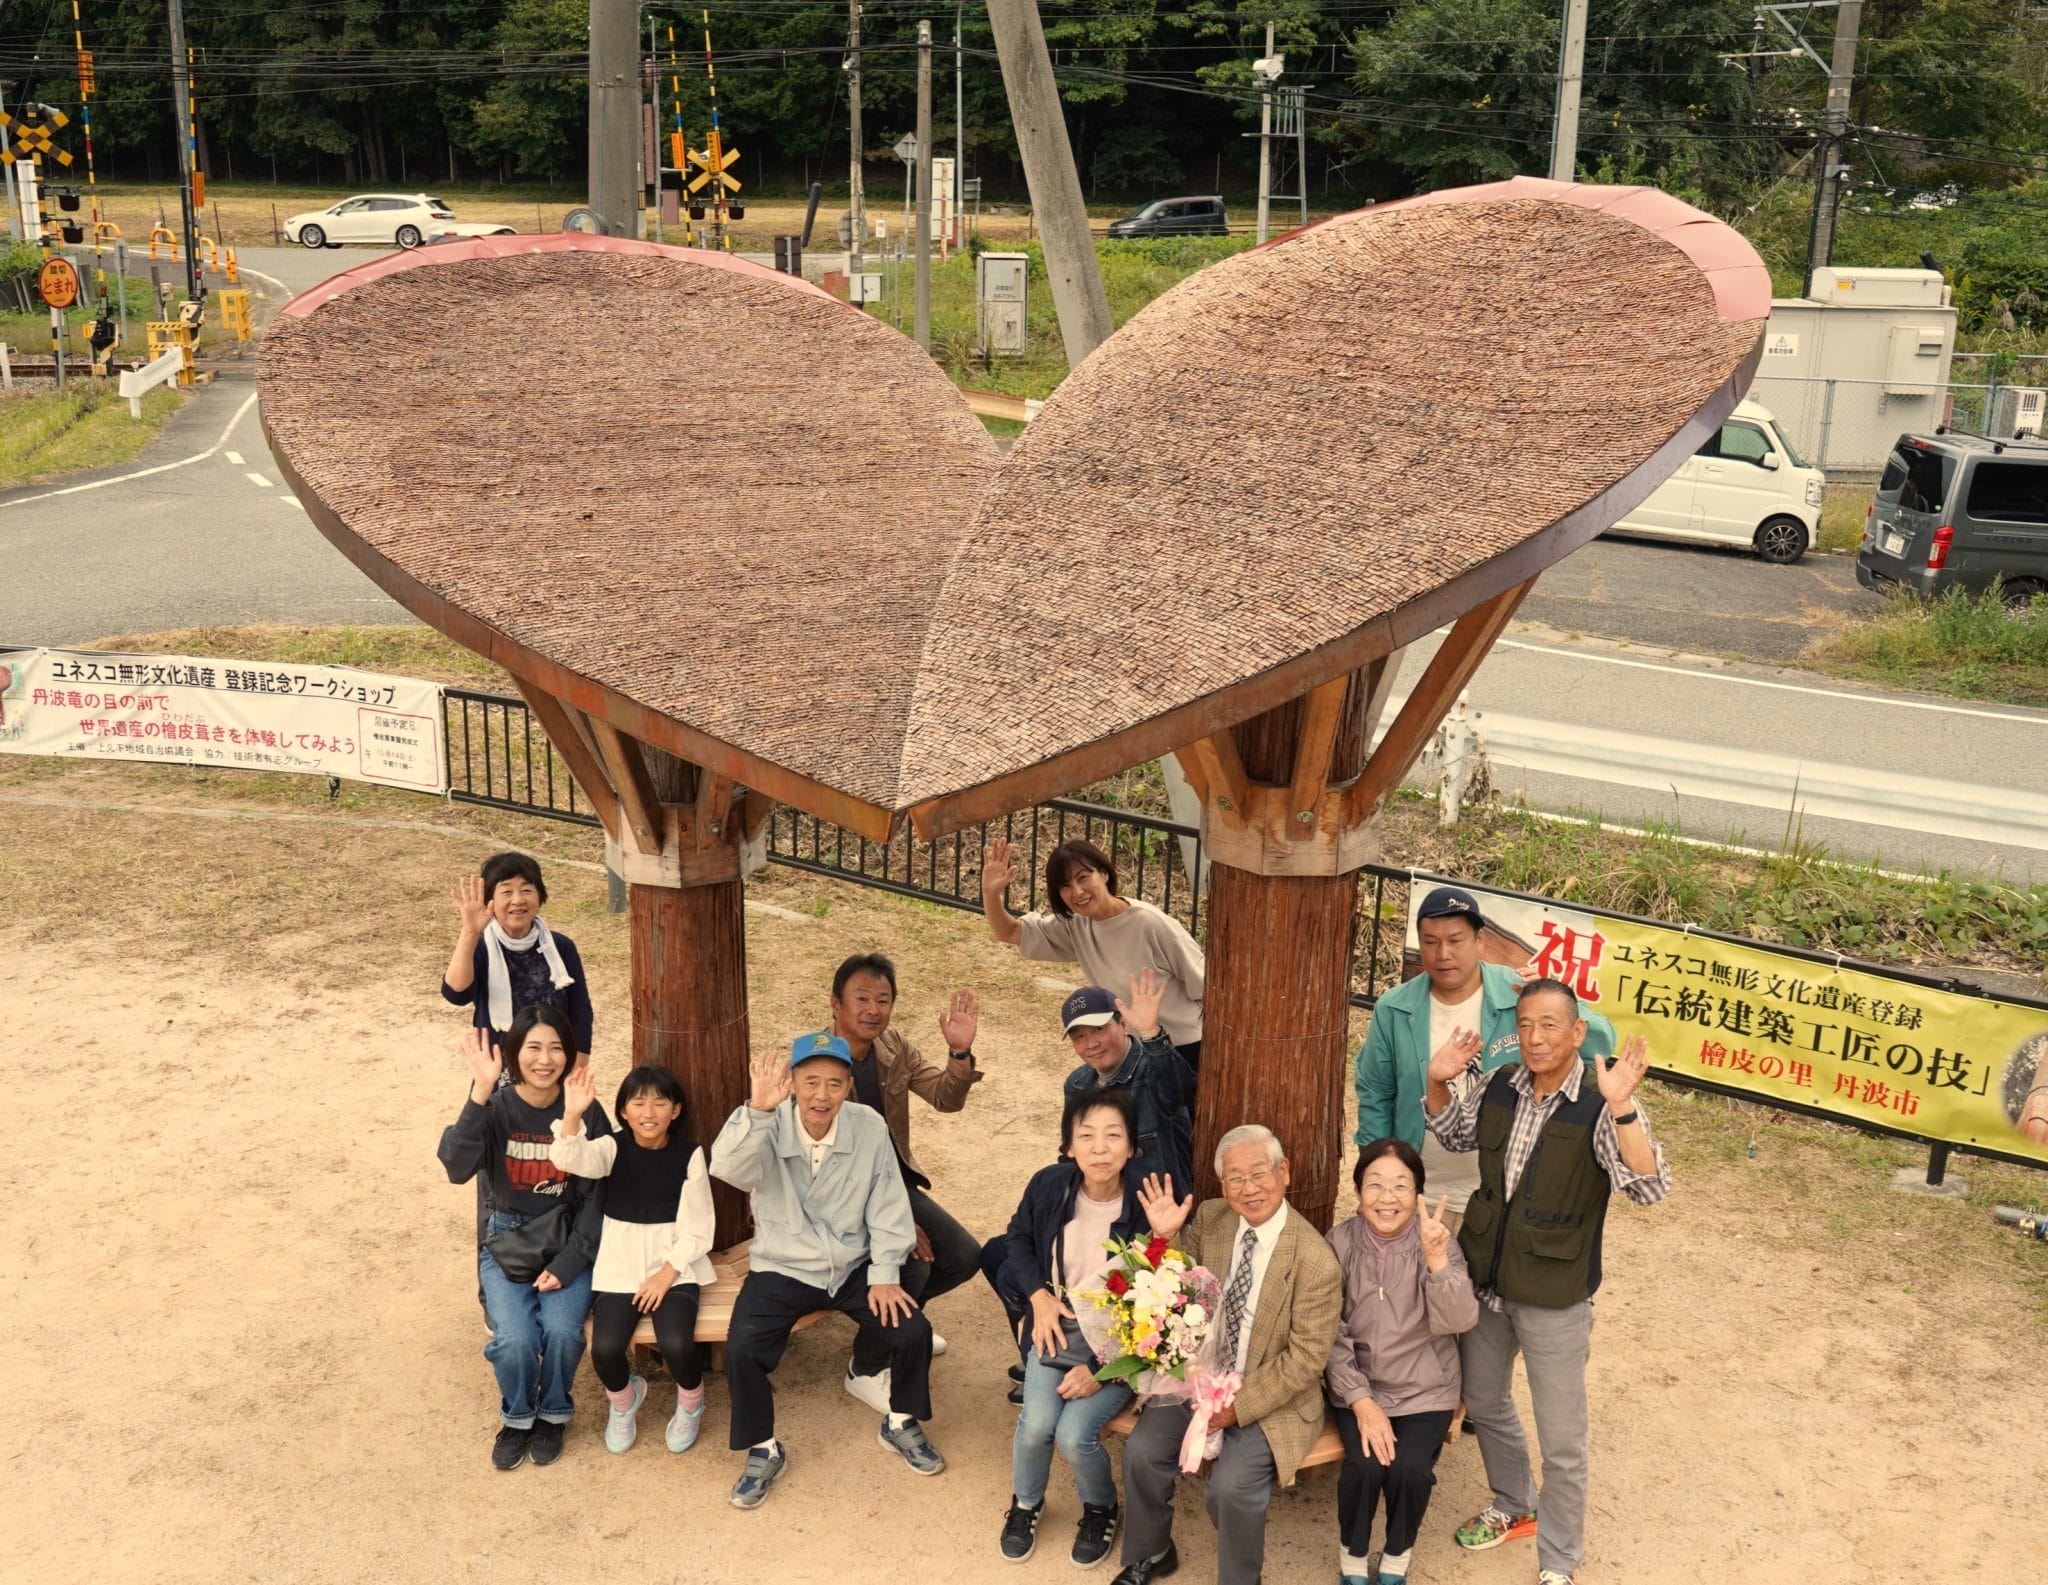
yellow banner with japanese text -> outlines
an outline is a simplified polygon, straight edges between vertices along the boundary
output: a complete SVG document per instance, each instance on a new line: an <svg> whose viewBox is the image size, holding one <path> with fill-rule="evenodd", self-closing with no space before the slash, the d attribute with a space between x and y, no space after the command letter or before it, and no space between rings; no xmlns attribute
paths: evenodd
<svg viewBox="0 0 2048 1585"><path fill-rule="evenodd" d="M1482 953L1526 976L1558 978L1612 1022L1620 1038L1639 1033L1648 1041L1653 1067L1662 1073L1835 1114L1842 1120L2048 1163L2048 1141L2024 1137L2019 1125L2030 1091L2048 1083L2048 1008L1935 988L1839 962L1817 961L1760 943L1735 942L1673 926L1470 887L1486 920ZM1429 888L1419 880L1411 889L1411 910Z"/></svg>

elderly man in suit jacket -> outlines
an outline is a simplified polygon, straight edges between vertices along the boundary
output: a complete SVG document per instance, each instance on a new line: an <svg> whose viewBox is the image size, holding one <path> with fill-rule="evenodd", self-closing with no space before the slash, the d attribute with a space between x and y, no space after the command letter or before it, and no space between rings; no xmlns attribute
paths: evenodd
<svg viewBox="0 0 2048 1585"><path fill-rule="evenodd" d="M1224 1283L1218 1325L1225 1357L1244 1377L1233 1404L1211 1422L1223 1429L1222 1448L1207 1477L1206 1506L1218 1533L1217 1585L1254 1585L1261 1574L1267 1509L1274 1484L1289 1485L1323 1425L1322 1373L1339 1324L1343 1279L1336 1258L1319 1232L1287 1204L1288 1165L1278 1139L1264 1126L1245 1125L1228 1131L1217 1145L1216 1166L1225 1196L1193 1210L1193 1198L1151 1216L1151 1226ZM1145 1408L1125 1450L1127 1512L1118 1585L1146 1585L1175 1571L1179 1560L1170 1535L1179 1450L1192 1414L1187 1404L1159 1401Z"/></svg>

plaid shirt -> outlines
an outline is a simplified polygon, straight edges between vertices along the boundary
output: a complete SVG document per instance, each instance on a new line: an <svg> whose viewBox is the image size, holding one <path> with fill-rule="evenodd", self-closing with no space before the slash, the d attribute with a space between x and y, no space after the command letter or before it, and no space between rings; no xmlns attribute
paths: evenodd
<svg viewBox="0 0 2048 1585"><path fill-rule="evenodd" d="M1584 1063L1574 1060L1559 1088L1540 1098L1527 1068L1518 1064L1510 1070L1509 1081L1518 1097L1503 1160L1505 1194L1512 1199L1543 1129L1564 1099L1577 1099L1584 1076ZM1612 1112L1603 1106L1593 1134L1594 1160L1606 1171L1614 1189L1640 1205L1652 1205L1664 1199L1670 1190L1670 1171L1659 1143L1650 1139L1657 1170L1650 1174L1633 1173L1622 1159ZM1468 1074L1451 1086L1451 1099L1441 1111L1425 1117L1439 1143L1450 1152L1476 1151L1480 1104L1491 1077ZM1480 1299L1490 1310L1504 1311L1504 1301L1488 1287L1478 1289ZM1638 1100L1632 1100L1646 1137L1649 1133L1648 1119Z"/></svg>

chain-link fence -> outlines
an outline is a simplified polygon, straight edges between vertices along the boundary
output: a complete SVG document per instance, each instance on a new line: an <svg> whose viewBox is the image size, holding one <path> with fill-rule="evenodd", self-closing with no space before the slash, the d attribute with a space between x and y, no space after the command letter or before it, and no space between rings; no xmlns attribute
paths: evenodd
<svg viewBox="0 0 2048 1585"><path fill-rule="evenodd" d="M2000 438L2040 433L2048 397L2048 365L2038 370L2045 384L2033 386L1998 382L1908 385L1886 381L1763 376L1756 380L1747 396L1770 411L1784 435L1806 463L1824 470L1833 484L1874 482L1899 435L1906 433L1930 434L1938 428Z"/></svg>

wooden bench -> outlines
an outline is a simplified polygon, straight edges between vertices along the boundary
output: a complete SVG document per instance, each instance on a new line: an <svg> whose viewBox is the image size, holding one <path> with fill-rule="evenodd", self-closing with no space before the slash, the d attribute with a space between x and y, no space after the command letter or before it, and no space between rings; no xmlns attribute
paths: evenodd
<svg viewBox="0 0 2048 1585"><path fill-rule="evenodd" d="M1344 1456L1344 1449L1333 1411L1326 1411L1322 1431L1301 1461L1301 1468L1341 1462ZM1133 1405L1120 1412L1105 1424L1104 1431L1127 1436L1136 1427L1138 1416L1137 1408ZM1446 1439L1447 1443L1459 1440L1465 1411L1462 1402L1453 1417Z"/></svg>
<svg viewBox="0 0 2048 1585"><path fill-rule="evenodd" d="M723 1251L713 1251L710 1256L717 1280L701 1290L693 1338L702 1346L704 1368L715 1371L722 1368L724 1345L728 1337L732 1315L742 1284L749 1271L750 1239ZM637 1353L651 1353L658 1349L652 1318L644 1315L637 1325L629 1346ZM822 1310L798 1318L791 1331L804 1329L837 1312ZM586 1338L590 1330L590 1321L585 1319Z"/></svg>

